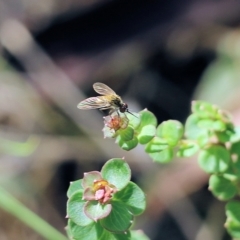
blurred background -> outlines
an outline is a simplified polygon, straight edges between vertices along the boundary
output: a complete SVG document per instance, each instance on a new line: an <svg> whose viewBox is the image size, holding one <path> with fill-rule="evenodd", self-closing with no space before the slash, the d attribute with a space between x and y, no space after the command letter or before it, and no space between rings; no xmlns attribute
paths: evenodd
<svg viewBox="0 0 240 240"><path fill-rule="evenodd" d="M129 106L131 111L138 112L146 107L157 116L159 122L170 119L175 119L184 123L189 113L192 99L208 100L232 112L235 124L240 124L240 2L236 0L171 0L167 1L157 0L144 1L138 0L75 0L62 1L54 0L0 0L0 171L0 184L27 206L63 233L66 225L66 192L71 181L81 178L86 171L100 170L105 161L111 158L124 156L131 167L134 181L140 185L147 195L148 204L146 212L138 218L134 228L143 230L153 240L230 240L223 226L225 220L224 203L217 201L208 190L208 176L198 167L196 157L191 159L178 159L167 165L156 164L145 154L142 145L129 152L123 152L111 139L103 140L102 130L103 124L103 114L98 110L86 111L77 109L77 104L87 97L95 96L92 86L94 82L103 82L115 90ZM40 236L12 216L0 209L0 240L34 239L41 240Z"/></svg>

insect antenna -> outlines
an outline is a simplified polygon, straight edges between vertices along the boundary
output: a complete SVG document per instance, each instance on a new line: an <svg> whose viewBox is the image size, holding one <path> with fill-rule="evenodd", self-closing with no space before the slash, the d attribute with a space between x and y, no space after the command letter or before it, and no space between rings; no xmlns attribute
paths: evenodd
<svg viewBox="0 0 240 240"><path fill-rule="evenodd" d="M136 116L128 110L126 110L126 112L132 115L137 118L139 117Z"/></svg>

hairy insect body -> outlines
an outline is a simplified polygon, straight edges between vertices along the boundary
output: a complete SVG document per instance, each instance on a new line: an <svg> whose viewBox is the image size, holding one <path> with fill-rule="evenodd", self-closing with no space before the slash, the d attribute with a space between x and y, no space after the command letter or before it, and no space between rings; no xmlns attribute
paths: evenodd
<svg viewBox="0 0 240 240"><path fill-rule="evenodd" d="M106 85L102 83L94 83L93 86L94 90L102 96L91 97L84 100L78 104L78 108L81 109L95 109L106 110L110 110L109 114L111 114L116 111L118 112L118 110L122 113L126 112L130 113L128 109L128 105L122 101L121 97L114 92L111 88Z"/></svg>

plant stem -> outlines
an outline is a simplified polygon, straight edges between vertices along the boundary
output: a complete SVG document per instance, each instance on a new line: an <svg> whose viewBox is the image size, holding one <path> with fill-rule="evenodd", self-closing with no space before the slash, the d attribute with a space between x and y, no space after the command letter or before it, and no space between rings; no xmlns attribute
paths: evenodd
<svg viewBox="0 0 240 240"><path fill-rule="evenodd" d="M40 234L40 235L49 240L67 240L68 238L58 231L45 221L36 214L30 210L21 203L1 187L0 188L0 208L1 208L14 216L20 220L34 230Z"/></svg>

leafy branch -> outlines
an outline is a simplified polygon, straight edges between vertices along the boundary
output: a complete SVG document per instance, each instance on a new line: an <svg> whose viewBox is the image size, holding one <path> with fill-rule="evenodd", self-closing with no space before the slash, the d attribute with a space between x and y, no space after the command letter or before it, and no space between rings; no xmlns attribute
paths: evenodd
<svg viewBox="0 0 240 240"><path fill-rule="evenodd" d="M235 238L240 238L240 203L238 199L240 192L240 129L233 124L230 115L216 106L206 102L200 101L194 101L191 108L192 113L187 119L185 125L175 120L169 120L157 125L157 120L154 114L148 110L144 110L138 113L133 113L135 116L124 113L115 113L104 118L105 125L103 129L104 138L113 138L118 145L124 150L129 151L136 147L139 144L144 145L145 151L154 162L163 163L167 163L173 160L175 156L180 157L190 157L198 152L198 161L201 168L210 175L209 182L209 188L212 192L214 196L223 201L227 201L226 208L226 213L227 217L225 226L230 235ZM134 233L128 230L132 226L133 216L142 213L145 208L145 200L144 195L139 187L132 182L126 183L130 178L129 172L118 167L122 159L112 159L105 164L101 173L92 172L85 175L81 185L79 181L70 186L69 191L74 193L74 195L69 195L68 210L69 221L68 228L74 239L84 239L99 240L104 238L116 240L134 240ZM86 187L84 183L86 176L90 176L91 182L90 186ZM94 188L95 181L100 181L104 188ZM97 197L97 191L101 189L104 190L101 196L107 201ZM140 211L135 212L132 207L133 199L135 205ZM148 239L143 234L136 239ZM89 238L86 237L87 233L95 233ZM119 166L126 166L126 161ZM82 219L86 220L83 224ZM106 176L106 168L108 173Z"/></svg>

